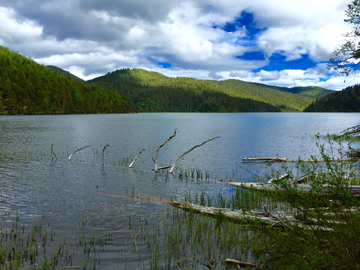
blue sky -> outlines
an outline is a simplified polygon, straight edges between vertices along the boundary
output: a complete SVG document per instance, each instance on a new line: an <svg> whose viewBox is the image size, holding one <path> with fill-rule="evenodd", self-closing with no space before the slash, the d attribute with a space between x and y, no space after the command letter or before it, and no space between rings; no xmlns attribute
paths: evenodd
<svg viewBox="0 0 360 270"><path fill-rule="evenodd" d="M350 1L334 0L304 0L300 1L274 0L270 1L260 0L245 1L241 0L224 1L206 0L199 1L189 0L118 0L79 0L49 1L35 0L0 0L0 44L46 65L55 65L71 72L84 79L90 79L121 68L141 68L162 73L168 76L175 77L185 76L200 79L235 79L286 87L315 85L330 89L339 90L358 82L356 77L343 77L326 68L327 62L332 55L333 50L345 40L343 34L350 30L350 26L344 22L346 9Z"/></svg>

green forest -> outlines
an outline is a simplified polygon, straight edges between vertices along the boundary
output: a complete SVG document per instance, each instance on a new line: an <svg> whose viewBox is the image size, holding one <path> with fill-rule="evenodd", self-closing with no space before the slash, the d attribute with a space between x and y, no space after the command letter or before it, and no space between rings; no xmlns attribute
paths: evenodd
<svg viewBox="0 0 360 270"><path fill-rule="evenodd" d="M353 96L359 94L357 89L344 90L352 100L347 101L344 94L339 100L338 95L332 102L333 91L317 87L297 87L293 88L279 87L271 87L263 84L251 83L233 79L224 81L206 80L200 80L184 77L170 78L162 74L138 69L123 69L114 71L102 76L86 82L66 71L54 66L43 66L7 48L0 46L0 114L58 114L81 113L112 113L143 112L262 112L301 111L358 111L359 106ZM335 102L339 103L341 99L345 102L340 108ZM334 103L334 109L328 104Z"/></svg>
<svg viewBox="0 0 360 270"><path fill-rule="evenodd" d="M151 72L139 69L122 69L107 74L89 81L88 82L93 85L95 84L105 88L113 89L123 95L128 96L137 107L139 111L146 112L164 111L179 112L265 112L290 111L301 111L315 100L314 98L275 89L265 85L249 83L238 80L215 81L209 80L199 80L185 77L171 78L156 72Z"/></svg>
<svg viewBox="0 0 360 270"><path fill-rule="evenodd" d="M306 108L305 108L304 112L360 112L360 85L355 85L346 88L341 91L338 91L315 101Z"/></svg>
<svg viewBox="0 0 360 270"><path fill-rule="evenodd" d="M76 81L67 76L62 75L19 54L10 50L6 47L0 46L0 114L4 115L25 114L61 114L84 113L123 113L136 112L137 110L128 98L120 95L114 91L102 88L98 86Z"/></svg>
<svg viewBox="0 0 360 270"><path fill-rule="evenodd" d="M189 78L177 78L175 79L169 78L159 73L136 69L123 69L109 73L102 77L89 81L93 85L99 85L105 88L113 89L124 95L128 96L137 107L140 112L278 112L280 110L274 106L266 103L253 100L230 96L223 88L216 84Z"/></svg>

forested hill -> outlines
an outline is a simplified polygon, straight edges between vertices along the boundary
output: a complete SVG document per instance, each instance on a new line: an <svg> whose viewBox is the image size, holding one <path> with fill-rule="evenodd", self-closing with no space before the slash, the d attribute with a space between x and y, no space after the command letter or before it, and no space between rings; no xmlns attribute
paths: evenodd
<svg viewBox="0 0 360 270"><path fill-rule="evenodd" d="M261 86L237 80L218 81L206 80L198 80L191 78L177 77L179 78L170 78L156 72L151 72L139 69L122 69L107 74L89 81L92 84L97 84L103 87L116 90L120 93L129 97L133 103L135 103L139 111L198 111L203 112L212 111L216 112L220 111L237 112L254 112L279 111L280 109L286 111L301 111L315 99L302 96L296 94L283 92L269 87Z"/></svg>
<svg viewBox="0 0 360 270"><path fill-rule="evenodd" d="M229 95L228 91L224 88L215 83L207 81L203 81L190 78L169 78L159 73L136 69L122 69L107 74L107 75L93 79L88 83L97 84L103 87L116 90L120 93L129 97L133 103L135 103L139 111L148 112L277 112L281 110L267 103Z"/></svg>
<svg viewBox="0 0 360 270"><path fill-rule="evenodd" d="M353 85L355 86L345 88L341 91L338 91L334 93L322 98L315 101L304 110L306 112L360 112L360 85Z"/></svg>
<svg viewBox="0 0 360 270"><path fill-rule="evenodd" d="M283 111L301 111L315 99L299 95L278 90L265 85L246 82L240 80L230 79L231 80L219 81L215 82L221 86L227 89L230 94L238 96L245 98L249 98L260 101L265 102L277 107Z"/></svg>
<svg viewBox="0 0 360 270"><path fill-rule="evenodd" d="M106 89L93 85L92 86L84 82L79 82L72 80L69 76L64 76L23 56L4 47L0 46L0 114L57 114L80 113L119 113L136 112L136 108L129 99L120 95L114 91Z"/></svg>
<svg viewBox="0 0 360 270"><path fill-rule="evenodd" d="M67 76L76 81L83 82L85 81L80 78L72 74L71 73L60 68L52 65L49 65L45 67L52 69L50 70L52 70L57 72L65 76Z"/></svg>
<svg viewBox="0 0 360 270"><path fill-rule="evenodd" d="M325 89L320 87L315 86L299 87L284 87L272 86L268 86L263 84L253 83L255 84L273 88L282 91L300 95L307 97L314 98L321 98L326 96L335 92L334 90Z"/></svg>

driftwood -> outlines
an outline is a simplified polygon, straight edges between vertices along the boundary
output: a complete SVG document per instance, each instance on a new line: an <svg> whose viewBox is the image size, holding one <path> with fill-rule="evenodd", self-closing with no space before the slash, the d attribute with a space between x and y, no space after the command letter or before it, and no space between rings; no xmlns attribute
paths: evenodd
<svg viewBox="0 0 360 270"><path fill-rule="evenodd" d="M325 162L325 160L323 159L319 159L303 160L299 159L295 160L290 160L286 158L252 158L248 157L250 158L244 158L242 159L243 163L256 162L263 162L267 163L284 162L292 163L301 162L307 162L320 163ZM326 160L327 163L328 162L339 162L354 161L354 158L350 158L346 159L336 159Z"/></svg>
<svg viewBox="0 0 360 270"><path fill-rule="evenodd" d="M162 144L157 148L156 153L155 159L153 158L152 158L155 164L155 172L158 172L159 170L169 168L170 166L161 167L159 168L157 167L157 163L158 153L161 148L168 142L173 138L176 136L176 130L178 129L175 129L174 132L175 133L171 136Z"/></svg>
<svg viewBox="0 0 360 270"><path fill-rule="evenodd" d="M173 171L175 166L184 156L198 147L200 147L206 143L218 138L220 138L220 136L217 136L212 138L208 140L207 140L202 143L198 145L196 145L189 150L184 153L177 158L174 163L170 166L171 168L169 172L170 173L172 174Z"/></svg>
<svg viewBox="0 0 360 270"><path fill-rule="evenodd" d="M52 158L51 160L52 162L55 156L55 160L59 160L58 159L56 155L53 150L53 143L51 146L51 156Z"/></svg>
<svg viewBox="0 0 360 270"><path fill-rule="evenodd" d="M333 229L328 228L321 225L317 225L318 221L314 219L300 220L293 215L281 215L276 216L266 211L262 212L258 212L239 210L233 210L226 208L221 208L209 207L193 204L188 202L170 201L169 204L174 207L182 209L186 211L192 211L199 214L217 218L222 217L227 218L229 221L242 224L249 224L259 222L265 225L281 227L286 227L293 226L306 229L312 230L316 230L329 231Z"/></svg>
<svg viewBox="0 0 360 270"><path fill-rule="evenodd" d="M108 144L104 146L102 156L102 166L104 166L104 153L106 148L110 146Z"/></svg>
<svg viewBox="0 0 360 270"><path fill-rule="evenodd" d="M257 191L279 191L284 190L280 187L282 186L277 185L274 183L257 183L227 182L226 184L231 186L240 187L246 189ZM360 186L358 185L350 185L345 187L344 188L344 189L349 191L354 197L359 198L360 198ZM307 192L311 191L312 187L312 185L308 184L297 184L291 184L291 186L295 189L300 192ZM323 188L323 192L324 196L327 192L327 188L330 186L324 183Z"/></svg>
<svg viewBox="0 0 360 270"><path fill-rule="evenodd" d="M242 266L242 267L246 267L250 266L252 267L256 267L256 265L251 263L238 261L236 260L227 258L227 259L224 260L226 264L227 263L236 264Z"/></svg>
<svg viewBox="0 0 360 270"><path fill-rule="evenodd" d="M142 149L135 157L133 161L130 163L129 168L132 168L133 165L137 159L140 154L144 151L146 151L146 149Z"/></svg>
<svg viewBox="0 0 360 270"><path fill-rule="evenodd" d="M88 145L86 146L76 150L69 156L68 160L71 161L72 155L79 151L91 146L92 145Z"/></svg>

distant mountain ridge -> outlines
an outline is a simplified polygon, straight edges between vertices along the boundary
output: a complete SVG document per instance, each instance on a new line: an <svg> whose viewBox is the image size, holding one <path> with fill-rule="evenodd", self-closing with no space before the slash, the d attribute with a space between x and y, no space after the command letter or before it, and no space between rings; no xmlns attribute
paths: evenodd
<svg viewBox="0 0 360 270"><path fill-rule="evenodd" d="M178 111L206 111L210 110L221 111L264 111L260 108L255 108L259 105L263 103L276 108L282 111L301 111L306 107L312 103L319 94L319 88L296 89L297 92L307 93L307 96L290 92L295 90L287 87L279 89L265 85L246 82L234 79L222 81L208 80L199 80L185 77L171 78L156 72L137 69L124 69L114 71L89 81L88 82L92 84L97 84L103 87L113 89L130 98L140 111ZM238 101L241 100L243 104L249 104L249 106L235 109L234 106L229 110L222 103L224 102L233 104L235 99ZM194 102L203 104L190 104L189 99L190 97L198 101ZM173 105L167 104L168 100L174 99L176 95L176 100ZM250 105L250 101L258 101L257 105ZM220 101L215 103L215 95ZM326 93L332 91L324 89ZM320 95L324 94L322 90ZM307 97L311 95L315 97ZM185 104L181 104L183 100Z"/></svg>
<svg viewBox="0 0 360 270"><path fill-rule="evenodd" d="M105 88L116 90L121 94L129 97L132 102L136 105L139 111L148 112L277 112L281 111L273 105L263 102L236 96L231 96L225 88L213 82L182 77L178 78L170 78L160 73L147 71L139 69L122 69L107 74L89 81L90 84L95 84Z"/></svg>
<svg viewBox="0 0 360 270"><path fill-rule="evenodd" d="M285 87L273 86L269 86L264 84L256 83L252 83L255 84L273 88L282 91L300 95L312 98L321 98L326 96L335 92L335 90L331 90L316 86L310 86L300 87L302 86L294 87Z"/></svg>

